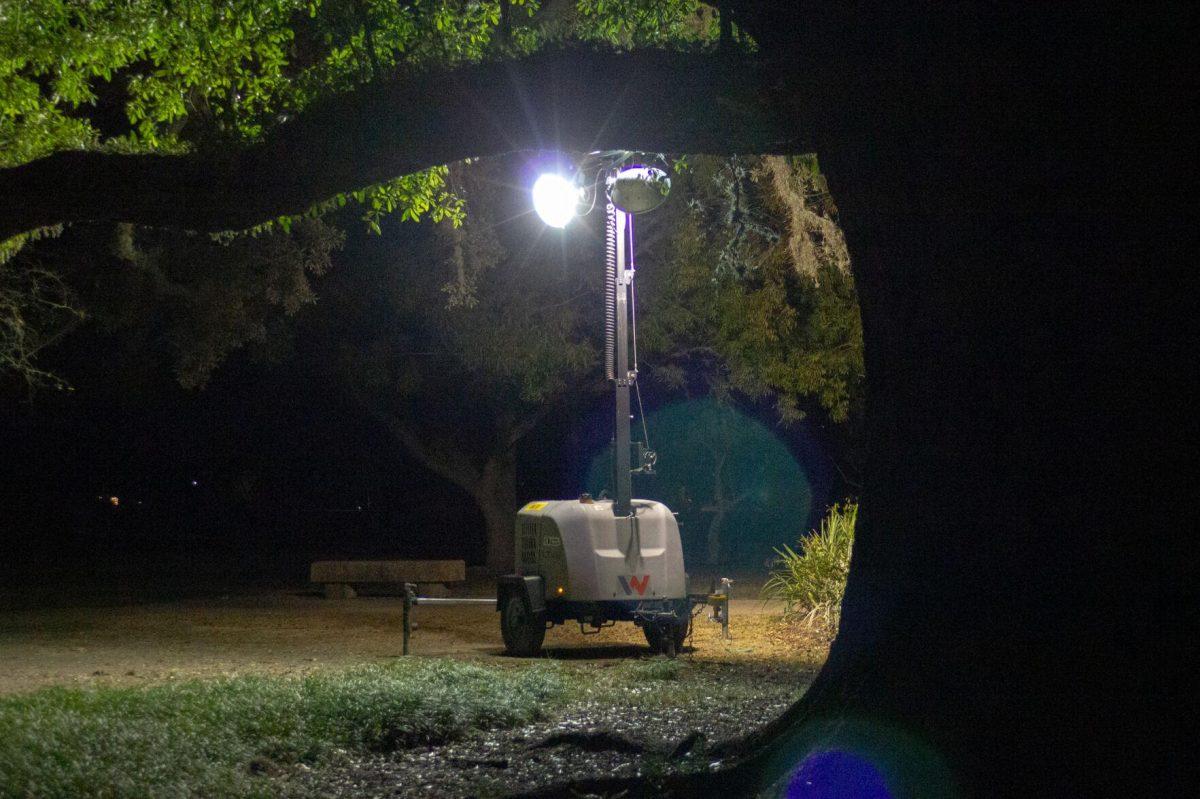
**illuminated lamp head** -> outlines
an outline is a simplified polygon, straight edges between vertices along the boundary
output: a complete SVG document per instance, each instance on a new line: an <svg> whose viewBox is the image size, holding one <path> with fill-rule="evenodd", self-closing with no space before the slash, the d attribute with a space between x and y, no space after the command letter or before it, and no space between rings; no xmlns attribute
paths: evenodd
<svg viewBox="0 0 1200 799"><path fill-rule="evenodd" d="M556 173L546 173L538 177L532 188L532 198L534 209L545 224L557 228L563 228L575 217L582 194L582 190L568 179Z"/></svg>

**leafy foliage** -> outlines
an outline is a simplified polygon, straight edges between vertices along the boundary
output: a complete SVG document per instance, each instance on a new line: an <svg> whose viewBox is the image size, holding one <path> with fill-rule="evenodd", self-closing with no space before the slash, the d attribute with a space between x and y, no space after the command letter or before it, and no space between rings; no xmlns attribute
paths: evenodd
<svg viewBox="0 0 1200 799"><path fill-rule="evenodd" d="M651 373L673 387L682 387L684 373L705 373L706 393L775 397L786 421L799 417L798 402L812 396L836 421L847 418L861 378L861 328L853 282L840 263L821 260L818 281L791 260L787 218L775 184L765 179L761 159L745 159L735 164L747 186L743 190L762 219L753 230L735 230L742 222L718 204L728 193L728 161L696 156L666 210L650 215L656 230L677 230L665 241L641 248L644 313L638 335ZM468 382L533 410L562 396L598 369L600 327L594 293L598 290L599 270L554 271L550 263L533 259L522 229L500 235L497 221L511 216L510 164L496 161L454 166L454 193L470 201L470 215L463 226L441 225L433 252L413 251L415 260L443 265L401 274L382 264L360 274L370 285L330 289L350 302L344 309L350 319L363 307L362 295L374 285L378 301L388 305L371 316L386 321L374 346L349 348L345 356L358 362L357 372L392 398L416 397L449 374L454 385ZM714 245L739 237L746 239L745 254L754 264L740 275L722 272L712 254L722 248ZM431 351L439 357L436 377L427 368ZM697 352L714 357L697 364Z"/></svg>
<svg viewBox="0 0 1200 799"><path fill-rule="evenodd" d="M317 299L310 280L329 270L332 252L341 247L345 236L339 229L317 219L304 218L287 231L271 230L254 237L237 237L221 242L207 237L137 229L121 224L109 246L114 259L111 270L97 276L88 296L97 323L135 340L143 361L167 360L183 387L203 387L216 367L233 351L252 343L266 348L286 346L288 334L282 317L291 316Z"/></svg>
<svg viewBox="0 0 1200 799"><path fill-rule="evenodd" d="M801 618L810 625L817 622L836 627L845 590L856 525L858 505L849 501L842 505L834 505L821 523L819 531L814 531L800 541L798 552L785 544L778 550L776 564L763 588L763 596L784 601L787 615Z"/></svg>
<svg viewBox="0 0 1200 799"><path fill-rule="evenodd" d="M395 71L478 60L489 53L499 19L499 2L458 5L428 1L398 6L381 0L190 0L181 6L160 0L78 3L67 0L27 0L0 14L0 167L17 165L56 150L88 148L128 152L172 152L237 145L255 140L323 96L349 89ZM355 192L352 198L364 205L369 223L376 226L379 215L397 211L414 220L428 212L438 218L460 212L452 197L443 191L444 168L401 178ZM345 204L346 196L331 198L330 204ZM531 13L537 5L515 2Z"/></svg>
<svg viewBox="0 0 1200 799"><path fill-rule="evenodd" d="M408 659L397 663L301 677L244 677L168 684L147 688L51 689L0 700L0 795L53 797L270 796L277 793L263 773L293 763L319 763L341 749L359 752L386 752L416 745L438 744L461 736L473 729L511 727L541 718L567 687L558 668L540 665L518 671L499 671L456 661Z"/></svg>
<svg viewBox="0 0 1200 799"><path fill-rule="evenodd" d="M834 421L846 421L859 398L863 373L861 320L845 249L825 244L837 228L835 207L826 199L823 204L789 195L787 187L769 177L763 158L720 159L698 156L679 179L667 214L654 223L672 230L665 263L648 253L641 261L649 267L639 271L646 313L639 329L652 376L669 385L686 390L699 372L705 376L703 389L723 398L735 393L751 399L774 398L781 420L788 422L802 418L801 401L813 397ZM794 159L787 167L811 183L824 185L813 159ZM821 220L820 229L793 229L791 208L799 202L808 214ZM797 262L796 237L805 238L811 262Z"/></svg>
<svg viewBox="0 0 1200 799"><path fill-rule="evenodd" d="M181 5L154 0L78 3L62 0L27 0L0 17L0 125L4 165L17 164L55 149L101 145L133 149L177 149L214 140L251 141L324 94L345 90L402 66L414 68L480 59L486 52L499 17L499 3L454 4L425 1L400 5L374 0L347 3L343 0L192 0ZM125 125L112 123L113 131L78 111L115 100L123 106Z"/></svg>
<svg viewBox="0 0 1200 799"><path fill-rule="evenodd" d="M98 149L122 152L172 152L234 146L255 140L321 96L348 89L399 68L416 69L481 58L487 53L499 15L499 3L472 4L465 11L444 3L415 3L398 7L380 0L189 0L181 5L154 0L75 2L68 0L28 0L0 7L0 167L15 166L60 149ZM62 231L36 231L0 243L0 275L4 288L4 338L0 340L0 369L40 382L58 381L32 364L37 342L51 339L64 329L47 310L63 310L61 301L48 304L51 288L58 298L67 286L55 265L10 262L27 243ZM381 217L396 212L404 219L462 220L463 204L445 189L446 167L438 167L330 198L309 211L308 218L356 201L366 226L378 232ZM195 385L230 347L262 335L233 317L232 341L181 367L181 380ZM253 261L279 263L278 238L269 238ZM301 217L288 217L259 227L257 235L277 227L287 234ZM257 302L252 294L238 301L213 283L208 287L239 305ZM256 281L234 276L229 288L255 289ZM248 246L230 249L225 256L247 255ZM211 255L217 252L201 244L189 249ZM178 253L195 243L184 240L172 248Z"/></svg>
<svg viewBox="0 0 1200 799"><path fill-rule="evenodd" d="M399 4L384 0L127 0L25 0L0 6L0 168L18 165L62 149L173 153L237 147L257 140L322 98L397 74L529 53L548 43L571 39L631 46L693 46L713 37L712 16L696 1L589 0L543 13L538 0L489 0L467 3L427 0ZM251 232L290 231L303 218L314 218L354 203L368 229L379 233L383 218L394 213L409 222L425 218L461 225L466 206L447 186L448 170L444 165L328 198L300 216L279 218ZM57 229L24 234L0 243L0 266L35 239L60 233ZM10 295L27 321L36 317L37 298ZM30 275L17 275L7 285L28 283ZM53 338L54 330L34 331L37 339ZM28 356L11 351L9 360L25 363Z"/></svg>
<svg viewBox="0 0 1200 799"><path fill-rule="evenodd" d="M394 399L418 400L432 390L441 405L458 401L460 391L443 392L443 382L474 384L476 392L465 400L474 408L494 397L501 397L509 415L521 416L554 399L595 366L598 355L591 324L592 310L579 301L580 278L571 274L547 274L547 263L531 256L521 239L526 230L501 229L497 225L512 194L503 188L511 182L512 161L497 160L454 167L456 191L471 201L471 214L463 227L443 223L409 247L410 258L427 265L424 269L396 271L391 260L392 247L367 247L372 253L345 276L346 284L330 284L328 321L351 325L362 321L362 308L372 307L370 332L377 337L370 348L357 347L343 354L357 362L356 370L372 382L355 381L361 388L372 384ZM373 298L363 299L371 284L376 287Z"/></svg>
<svg viewBox="0 0 1200 799"><path fill-rule="evenodd" d="M180 4L155 0L98 0L84 4L67 0L26 0L0 10L0 167L17 165L60 149L103 149L127 152L172 152L239 145L256 140L320 98L401 72L477 62L485 58L532 52L548 41L570 38L630 46L687 46L714 38L714 15L696 0L582 0L568 20L535 18L538 0L506 0L507 19L498 0L466 3L426 0L400 4L382 0L193 0ZM371 217L397 210L416 219L425 213L454 214L453 198L441 191L442 169L355 191L350 197L366 206Z"/></svg>
<svg viewBox="0 0 1200 799"><path fill-rule="evenodd" d="M585 40L595 40L626 47L666 46L691 47L713 43L718 37L717 15L711 6L698 0L580 0L577 5L579 15L578 36Z"/></svg>

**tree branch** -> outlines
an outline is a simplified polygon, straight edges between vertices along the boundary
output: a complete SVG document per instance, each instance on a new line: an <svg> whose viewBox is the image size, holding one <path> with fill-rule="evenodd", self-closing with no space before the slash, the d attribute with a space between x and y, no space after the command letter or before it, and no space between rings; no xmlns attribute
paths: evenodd
<svg viewBox="0 0 1200 799"><path fill-rule="evenodd" d="M392 434L410 455L436 474L472 495L477 492L483 473L464 452L451 445L443 446L426 431L420 431L414 426L394 414L372 408L371 412Z"/></svg>
<svg viewBox="0 0 1200 799"><path fill-rule="evenodd" d="M336 194L459 159L521 150L552 149L570 151L623 148L663 152L774 153L804 151L805 144L790 138L767 93L755 90L762 84L756 65L747 57L644 51L625 53L564 48L513 61L496 62L381 82L320 102L274 130L262 143L236 150L182 155L122 154L81 151L61 152L0 172L0 239L61 221L104 220L214 232L246 228L280 215L299 213Z"/></svg>
<svg viewBox="0 0 1200 799"><path fill-rule="evenodd" d="M521 419L513 420L503 438L508 447L513 448L527 435L534 430L549 412L550 407L544 402L538 409Z"/></svg>

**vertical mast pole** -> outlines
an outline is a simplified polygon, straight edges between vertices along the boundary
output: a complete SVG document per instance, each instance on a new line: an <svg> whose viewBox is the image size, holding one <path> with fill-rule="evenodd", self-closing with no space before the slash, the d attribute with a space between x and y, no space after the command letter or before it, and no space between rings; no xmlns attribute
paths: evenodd
<svg viewBox="0 0 1200 799"><path fill-rule="evenodd" d="M613 507L613 516L626 517L631 514L632 487L631 483L630 418L629 323L629 284L633 273L627 269L628 249L632 247L629 235L629 221L627 213L615 208L617 240L616 299L616 352L614 381L615 397L614 434L614 465L615 497Z"/></svg>

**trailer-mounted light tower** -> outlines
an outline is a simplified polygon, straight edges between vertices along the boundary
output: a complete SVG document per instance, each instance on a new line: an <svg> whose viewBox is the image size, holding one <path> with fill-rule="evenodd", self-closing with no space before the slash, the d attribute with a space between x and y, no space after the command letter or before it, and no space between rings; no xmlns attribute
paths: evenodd
<svg viewBox="0 0 1200 799"><path fill-rule="evenodd" d="M533 190L534 208L547 224L564 228L575 217L590 211L603 191L606 220L605 249L605 368L614 391L613 500L595 500L585 494L574 500L533 500L516 512L514 572L497 579L497 605L507 652L530 657L540 651L547 627L575 620L586 634L625 620L641 627L651 648L673 657L690 634L693 611L701 605L723 608L722 625L727 630L727 595L689 594L680 533L674 514L661 502L632 498L632 472L652 473L656 455L640 445L637 469L631 468L631 388L637 388L636 317L634 311L634 218L661 205L671 189L666 171L622 150L587 155L572 179L557 174L538 177ZM591 181L580 180L579 175L593 176Z"/></svg>
<svg viewBox="0 0 1200 799"><path fill-rule="evenodd" d="M656 458L645 442L639 447L638 468L631 467L631 387L636 390L638 377L635 301L634 218L663 204L671 186L666 171L622 150L589 154L570 179L559 173L541 174L533 185L532 198L535 212L551 227L565 228L573 218L592 211L602 190L606 216L605 253L605 368L614 391L613 500L595 500L586 493L574 499L528 501L516 514L514 572L497 576L496 608L507 653L530 657L540 652L547 628L576 621L583 633L594 632L623 620L640 626L652 650L674 657L692 632L691 620L702 606L712 607L712 616L728 637L728 582L706 594L690 594L676 515L661 502L632 498L632 473L652 473ZM407 652L409 607L414 604L487 602L491 600L420 598L406 585L405 638Z"/></svg>

